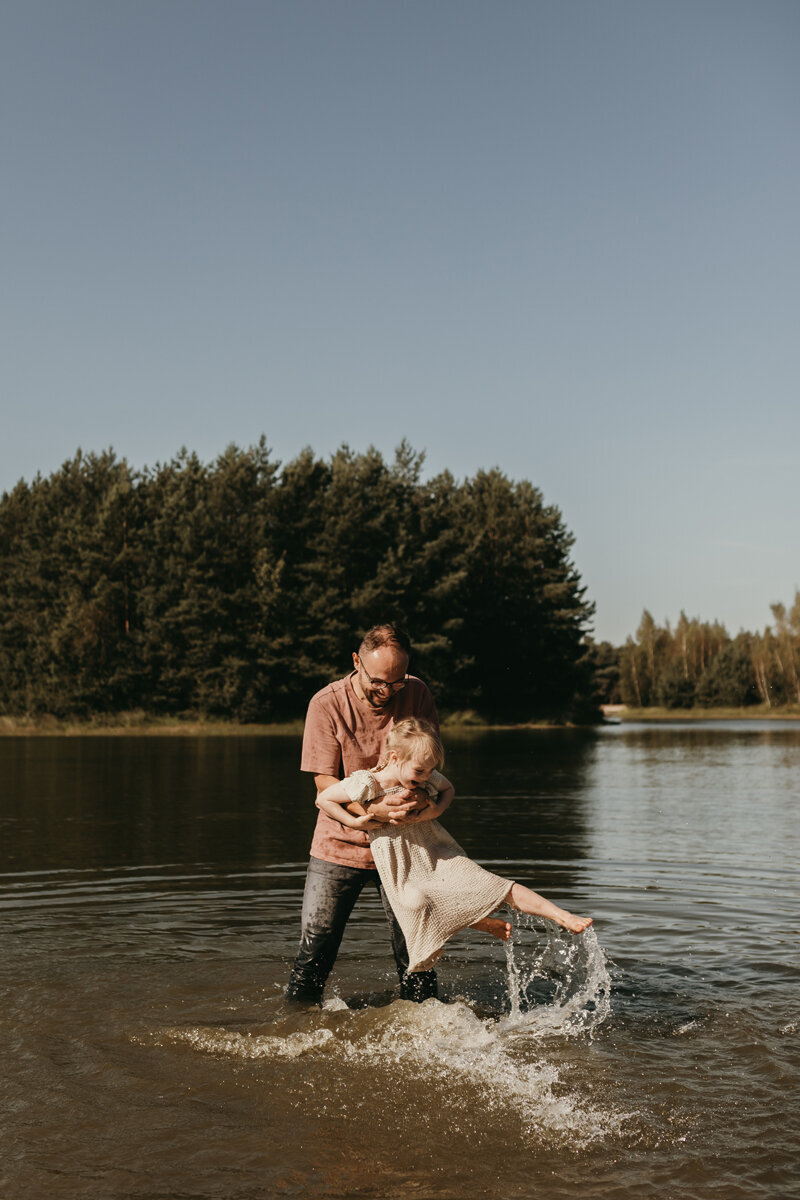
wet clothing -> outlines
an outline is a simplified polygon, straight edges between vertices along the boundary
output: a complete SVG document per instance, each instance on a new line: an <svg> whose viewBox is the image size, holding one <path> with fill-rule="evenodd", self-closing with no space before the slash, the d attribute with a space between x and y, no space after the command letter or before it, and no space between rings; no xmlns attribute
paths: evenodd
<svg viewBox="0 0 800 1200"><path fill-rule="evenodd" d="M436 972L429 971L407 976L408 958L404 937L381 886L366 831L344 827L320 810L313 838L303 904L301 941L287 988L287 998L319 1003L326 981L335 961L347 921L364 886L378 887L386 911L403 998L420 1001L437 995ZM404 688L394 693L384 708L377 710L358 699L353 688L354 673L317 692L309 704L304 733L301 770L315 775L348 776L361 769L378 765L386 735L394 723L411 715L428 721L438 730L438 719L432 695L424 682L413 676L406 676Z"/></svg>
<svg viewBox="0 0 800 1200"><path fill-rule="evenodd" d="M404 935L408 954L408 972L429 970L440 957L444 944L456 932L489 915L505 901L513 881L487 871L472 860L436 819L405 826L384 825L369 833L372 849L384 891ZM345 779L343 785L351 801L362 804L369 812L369 803L400 788L384 790L371 771L362 770ZM445 781L435 770L427 785L429 795L435 800Z"/></svg>
<svg viewBox="0 0 800 1200"><path fill-rule="evenodd" d="M429 970L406 977L408 958L403 932L392 911L377 870L354 868L325 862L312 857L309 864L303 906L301 944L291 973L287 994L290 999L311 1003L319 1003L329 974L334 965L348 918L362 890L373 886L378 891L389 923L393 953L401 983L401 998L420 1001L437 996L437 981L435 971Z"/></svg>
<svg viewBox="0 0 800 1200"><path fill-rule="evenodd" d="M410 716L426 720L438 730L438 718L432 695L423 681L413 676L406 676L405 687L394 694L383 709L376 710L358 699L353 688L353 675L336 681L317 693L310 701L304 731L301 770L316 775L329 775L336 779L348 776L361 769L375 767L380 760L386 735L395 723ZM375 868L367 832L342 826L321 810L318 815L310 853L320 860L361 868Z"/></svg>

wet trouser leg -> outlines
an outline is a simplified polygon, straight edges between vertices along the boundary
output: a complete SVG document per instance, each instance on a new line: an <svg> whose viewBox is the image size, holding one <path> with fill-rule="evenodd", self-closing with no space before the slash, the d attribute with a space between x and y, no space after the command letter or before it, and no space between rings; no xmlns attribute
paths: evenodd
<svg viewBox="0 0 800 1200"><path fill-rule="evenodd" d="M328 977L334 965L347 921L364 884L377 872L348 867L324 861L311 857L307 873L302 912L302 928L300 946L291 972L286 995L290 999L319 1003Z"/></svg>
<svg viewBox="0 0 800 1200"><path fill-rule="evenodd" d="M287 998L313 1003L320 1003L325 984L336 959L346 924L359 894L366 884L372 883L378 888L390 926L392 946L401 984L402 998L421 1001L437 994L436 976L434 971L417 973L407 976L408 957L404 937L385 895L376 870L353 868L326 862L312 857L309 864L303 903L301 940L286 992Z"/></svg>

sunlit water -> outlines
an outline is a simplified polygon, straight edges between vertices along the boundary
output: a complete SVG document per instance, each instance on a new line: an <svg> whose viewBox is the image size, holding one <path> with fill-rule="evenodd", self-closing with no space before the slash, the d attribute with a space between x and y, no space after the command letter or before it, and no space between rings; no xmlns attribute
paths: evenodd
<svg viewBox="0 0 800 1200"><path fill-rule="evenodd" d="M431 1197L752 1199L800 1196L796 1165L800 1141L800 958L798 954L800 838L800 725L614 726L591 734L526 732L458 734L445 739L458 798L444 823L478 861L596 919L594 928L576 939L543 921L516 917L510 945L470 931L453 938L439 968L442 999L417 1006L398 1000L383 914L372 896L359 901L321 1010L288 1009L281 996L299 932L299 908L314 811L307 782L298 775L296 738L163 739L158 738L0 739L0 873L2 1028L0 1197L9 1200L54 1196L101 1198Z"/></svg>

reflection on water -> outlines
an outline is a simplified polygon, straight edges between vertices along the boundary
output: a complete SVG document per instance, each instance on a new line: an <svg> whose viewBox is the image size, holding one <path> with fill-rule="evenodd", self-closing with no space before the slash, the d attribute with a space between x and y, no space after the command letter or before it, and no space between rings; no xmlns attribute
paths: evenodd
<svg viewBox="0 0 800 1200"><path fill-rule="evenodd" d="M298 738L0 738L0 886L2 977L0 1104L5 1114L0 1179L2 1196L260 1198L278 1196L562 1198L768 1198L792 1196L800 1127L793 1094L800 1079L798 975L800 726L737 723L721 726L617 726L592 733L516 731L449 734L447 769L459 796L444 822L475 858L596 919L595 929L576 939L540 921L517 919L510 948L469 930L452 939L440 968L443 1001L414 1006L397 999L385 922L377 900L364 897L351 920L323 1010L288 1009L281 995L298 936L300 900L314 814L309 783L297 774Z"/></svg>
<svg viewBox="0 0 800 1200"><path fill-rule="evenodd" d="M0 757L5 785L1 819L9 834L1 853L3 862L33 867L75 868L170 863L261 864L285 857L285 850L296 847L294 858L306 855L311 811L301 800L303 785L297 770L297 738L276 736L267 738L111 737L0 739Z"/></svg>

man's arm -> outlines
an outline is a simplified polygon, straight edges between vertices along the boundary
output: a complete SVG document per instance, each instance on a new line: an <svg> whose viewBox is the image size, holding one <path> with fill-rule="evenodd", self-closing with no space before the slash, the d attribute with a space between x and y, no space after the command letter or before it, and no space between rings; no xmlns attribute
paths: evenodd
<svg viewBox="0 0 800 1200"><path fill-rule="evenodd" d="M397 823L405 818L417 808L418 802L412 795L407 792L381 798L370 805L370 817L377 823ZM319 774L314 776L318 796L323 790L341 782L333 776ZM349 807L347 811L357 816L362 812L357 806ZM329 815L334 815L325 808ZM333 817L338 820L338 816Z"/></svg>
<svg viewBox="0 0 800 1200"><path fill-rule="evenodd" d="M367 812L362 805L351 799L341 781L337 781L317 794L316 803L317 808L327 813L331 818L348 827L363 830L379 827L381 823L374 820Z"/></svg>
<svg viewBox="0 0 800 1200"><path fill-rule="evenodd" d="M315 785L318 793L340 782L335 776L320 774L314 776Z"/></svg>

